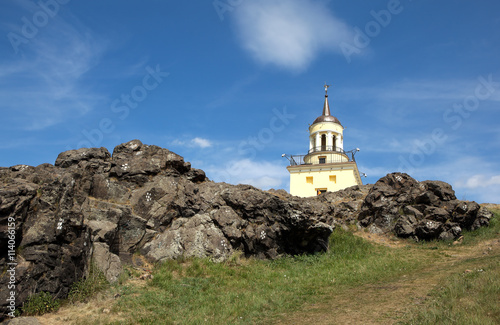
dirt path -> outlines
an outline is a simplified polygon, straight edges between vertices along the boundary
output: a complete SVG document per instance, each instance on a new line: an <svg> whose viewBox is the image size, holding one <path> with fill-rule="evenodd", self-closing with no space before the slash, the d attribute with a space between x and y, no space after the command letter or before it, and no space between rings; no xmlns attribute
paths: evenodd
<svg viewBox="0 0 500 325"><path fill-rule="evenodd" d="M500 256L500 239L494 239L469 247L452 247L440 251L442 258L437 259L422 270L398 278L391 282L385 282L381 285L373 284L358 287L333 293L323 303L307 305L301 311L286 315L277 324L386 324L394 324L403 314L416 305L421 304L427 299L427 294L436 287L452 273L463 272L468 269L481 267L481 257L490 256ZM399 244L381 236L365 235L361 237L392 247L397 247ZM478 259L465 265L461 262L473 258Z"/></svg>

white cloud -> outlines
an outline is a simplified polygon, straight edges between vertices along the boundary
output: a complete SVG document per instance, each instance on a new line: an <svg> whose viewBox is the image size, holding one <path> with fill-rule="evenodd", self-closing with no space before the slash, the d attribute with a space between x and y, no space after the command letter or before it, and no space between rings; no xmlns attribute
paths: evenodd
<svg viewBox="0 0 500 325"><path fill-rule="evenodd" d="M500 186L500 175L492 175L476 174L467 179L462 183L460 183L460 186L465 188L474 189L478 188L496 186Z"/></svg>
<svg viewBox="0 0 500 325"><path fill-rule="evenodd" d="M324 2L308 0L256 0L254 1L244 1L234 13L239 37L243 47L259 62L274 64L281 67L294 70L303 70L320 52L325 50L339 52L338 43L352 39L351 30L340 20L332 15Z"/></svg>
<svg viewBox="0 0 500 325"><path fill-rule="evenodd" d="M176 139L175 139L170 142L170 145L175 146L184 146L186 142L184 140Z"/></svg>
<svg viewBox="0 0 500 325"><path fill-rule="evenodd" d="M240 159L231 161L224 165L212 165L205 168L208 177L218 182L225 182L233 184L249 184L262 189L277 188L284 188L288 182L289 175L282 161L255 161L248 159Z"/></svg>
<svg viewBox="0 0 500 325"><path fill-rule="evenodd" d="M191 140L191 145L196 146L202 148L207 148L212 146L212 143L207 139L202 138L198 137L195 137L195 138Z"/></svg>
<svg viewBox="0 0 500 325"><path fill-rule="evenodd" d="M460 192L464 193L463 198L468 199L471 197L480 203L500 203L500 174L495 175L477 174L467 177L467 174L464 173L462 178L456 182L455 186ZM460 196L459 199L462 199Z"/></svg>
<svg viewBox="0 0 500 325"><path fill-rule="evenodd" d="M209 140L204 138L198 137L194 138L190 140L184 139L175 139L170 142L170 145L179 147L200 148L205 148L212 147L213 143Z"/></svg>

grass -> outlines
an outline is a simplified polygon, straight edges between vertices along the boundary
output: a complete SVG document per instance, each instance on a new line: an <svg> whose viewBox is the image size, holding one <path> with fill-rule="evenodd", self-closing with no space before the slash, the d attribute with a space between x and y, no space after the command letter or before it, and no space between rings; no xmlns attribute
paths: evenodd
<svg viewBox="0 0 500 325"><path fill-rule="evenodd" d="M30 296L24 304L22 308L22 314L28 316L32 316L41 315L58 310L60 306L60 300L53 298L51 294L47 292L41 292L34 295Z"/></svg>
<svg viewBox="0 0 500 325"><path fill-rule="evenodd" d="M72 303L79 302L84 302L95 296L95 294L109 287L109 283L106 278L103 272L98 269L92 261L90 264L88 276L77 281L73 283L73 284L68 295L68 301Z"/></svg>
<svg viewBox="0 0 500 325"><path fill-rule="evenodd" d="M500 324L500 261L497 255L482 260L482 266L469 269L462 273L455 274L442 286L432 291L429 295L428 301L423 308L411 312L401 324L468 324L486 325ZM475 264L474 261L467 261L463 264L471 263Z"/></svg>
<svg viewBox="0 0 500 325"><path fill-rule="evenodd" d="M496 236L500 235L500 210L492 210L494 217L490 221L489 227L482 227L474 231L464 231L464 244L474 244L480 241L487 239L493 238Z"/></svg>
<svg viewBox="0 0 500 325"><path fill-rule="evenodd" d="M429 293L429 298L426 304L409 312L399 324L475 324L479 325L500 324L500 259L498 255L469 259L462 262L461 268L467 267L466 270L453 274L444 284ZM494 211L495 215L491 220L489 227L479 229L475 231L464 232L464 245L472 245L485 240L499 238L500 232L500 211Z"/></svg>
<svg viewBox="0 0 500 325"><path fill-rule="evenodd" d="M341 229L336 229L330 237L330 249L327 253L312 255L290 256L271 261L242 258L242 253L236 253L225 263L215 263L207 259L192 258L167 261L154 267L152 280L145 281L137 280L133 270L128 270L119 283L111 287L112 295L119 292L119 299L111 298L109 302L110 314L104 314L99 309L95 318L76 318L79 324L268 324L279 321L291 314L300 316L305 305L320 304L327 307L323 312L332 313L330 302L341 297L350 297L354 302L361 297L352 297L351 291L363 296L365 287L378 294L374 288L392 287L396 288L401 279L415 279L431 272L439 272L447 281L439 281L439 286L431 290L432 284L422 294L430 293L422 304L412 306L408 302L405 316L398 315L401 324L500 324L500 305L498 301L500 294L500 265L498 256L475 254L479 257L460 260L460 264L454 264L452 255L476 249L484 241L500 237L500 216L497 211L489 227L465 233L463 244L455 246L448 242L435 242L415 243L410 240L397 249L374 244ZM378 303L367 297L362 303ZM446 265L446 270L441 271L441 265ZM393 305L405 302L394 301Z"/></svg>
<svg viewBox="0 0 500 325"><path fill-rule="evenodd" d="M211 324L230 323L250 324L267 323L279 314L297 310L303 303L322 299L334 290L356 286L360 284L371 283L398 276L406 272L421 267L421 260L409 258L404 250L393 251L388 248L374 245L348 232L336 229L330 239L330 252L323 254L285 257L272 261L249 260L239 263L233 260L226 263L214 263L207 259L189 259L181 261L168 261L160 265L155 269L153 278L145 288L126 286L121 299L113 308L113 312L126 313L129 324L149 324L153 323L170 324Z"/></svg>

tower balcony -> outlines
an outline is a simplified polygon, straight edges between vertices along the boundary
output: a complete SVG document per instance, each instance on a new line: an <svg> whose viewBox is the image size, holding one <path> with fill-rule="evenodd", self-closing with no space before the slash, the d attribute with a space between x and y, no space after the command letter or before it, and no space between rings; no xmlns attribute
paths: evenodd
<svg viewBox="0 0 500 325"><path fill-rule="evenodd" d="M308 153L309 154L317 152L333 152L345 154L345 152L342 148L334 147L336 146L331 146L321 145L323 146L314 147L309 150Z"/></svg>
<svg viewBox="0 0 500 325"><path fill-rule="evenodd" d="M347 152L340 148L329 147L325 146L321 146L310 149L308 154L304 155L294 155L286 156L290 163L290 166L305 165L331 164L340 163L351 162L355 162L354 154L358 151L354 150Z"/></svg>

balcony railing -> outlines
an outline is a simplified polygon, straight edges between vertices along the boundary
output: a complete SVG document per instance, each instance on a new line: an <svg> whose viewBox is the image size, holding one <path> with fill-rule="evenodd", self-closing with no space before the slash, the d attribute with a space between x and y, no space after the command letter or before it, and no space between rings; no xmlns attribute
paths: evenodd
<svg viewBox="0 0 500 325"><path fill-rule="evenodd" d="M346 153L345 152L342 148L338 148L334 146L328 146L324 145L326 146L320 146L311 148L308 152L309 153L317 152L330 151L342 153Z"/></svg>
<svg viewBox="0 0 500 325"><path fill-rule="evenodd" d="M339 148L335 150L321 150L326 149L325 146L321 147L312 148L307 155L283 155L290 161L290 166L301 165L307 165L327 163L355 162L354 156L357 150L352 150L347 152ZM321 156L321 160L316 155L314 164L310 162L312 158L310 154L315 152L325 152Z"/></svg>

